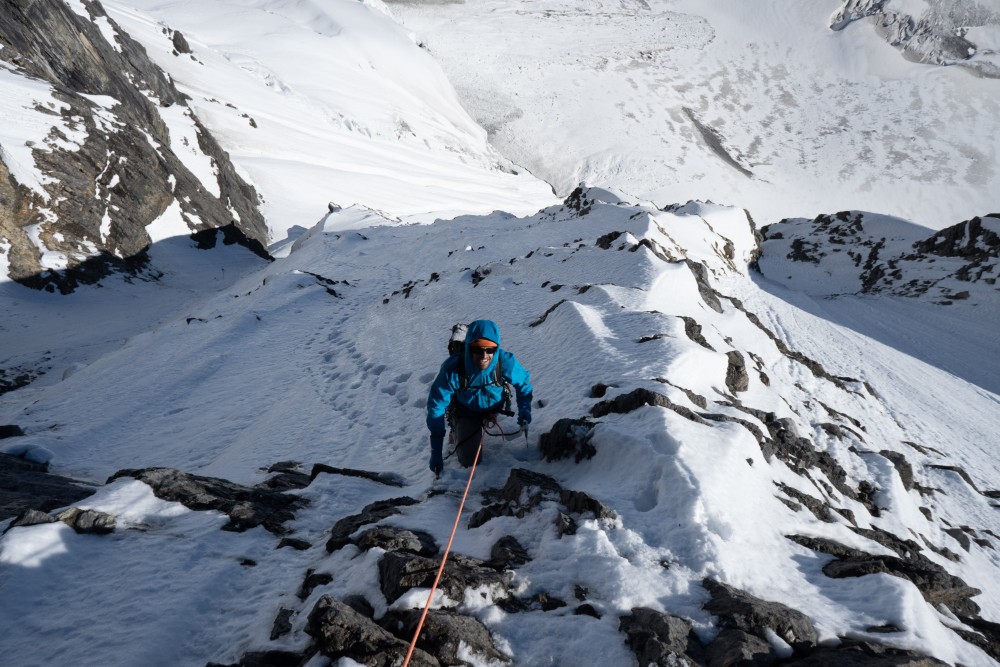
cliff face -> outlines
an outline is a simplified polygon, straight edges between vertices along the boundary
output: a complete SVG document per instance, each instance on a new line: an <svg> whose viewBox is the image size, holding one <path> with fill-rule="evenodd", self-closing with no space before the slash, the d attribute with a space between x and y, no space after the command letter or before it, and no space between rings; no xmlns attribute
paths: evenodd
<svg viewBox="0 0 1000 667"><path fill-rule="evenodd" d="M8 120L15 127L48 127L38 141L4 134L5 145L0 153L0 256L0 265L12 279L32 287L70 291L80 282L91 282L115 269L134 271L145 265L148 245L165 236L233 225L251 239L267 243L266 225L258 210L258 193L238 175L225 152L195 116L169 78L148 59L145 49L117 27L97 1L47 2L8 0L0 17L0 72L6 80L45 94L23 96Z"/></svg>

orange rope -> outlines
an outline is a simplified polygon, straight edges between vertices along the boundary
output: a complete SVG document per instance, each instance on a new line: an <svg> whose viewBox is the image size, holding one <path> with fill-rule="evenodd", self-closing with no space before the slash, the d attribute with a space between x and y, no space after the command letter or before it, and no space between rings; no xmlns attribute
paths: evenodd
<svg viewBox="0 0 1000 667"><path fill-rule="evenodd" d="M460 505L451 533L427 601L410 644L402 667L408 667L420 633L430 607L435 592L443 572L458 526L481 451L485 434L481 438Z"/></svg>

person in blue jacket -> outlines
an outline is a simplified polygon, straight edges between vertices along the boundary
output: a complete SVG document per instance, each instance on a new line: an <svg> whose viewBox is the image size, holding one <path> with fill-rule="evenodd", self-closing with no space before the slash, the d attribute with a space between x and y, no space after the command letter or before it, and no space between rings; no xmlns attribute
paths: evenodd
<svg viewBox="0 0 1000 667"><path fill-rule="evenodd" d="M437 474L443 469L443 443L446 430L446 412L451 411L452 440L459 462L465 467L471 466L474 462L485 431L485 425L495 419L496 414L505 409L506 385L512 385L516 394L517 422L525 433L531 420L532 389L528 372L511 353L500 348L500 332L496 323L489 320L477 320L468 326L462 350L444 361L431 387L427 404L427 425L430 431L431 456L430 469Z"/></svg>

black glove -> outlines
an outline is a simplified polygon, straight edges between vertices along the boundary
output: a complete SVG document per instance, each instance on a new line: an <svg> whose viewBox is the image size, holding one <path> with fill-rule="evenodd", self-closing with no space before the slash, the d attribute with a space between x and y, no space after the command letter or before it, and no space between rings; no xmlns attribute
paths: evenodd
<svg viewBox="0 0 1000 667"><path fill-rule="evenodd" d="M443 460L443 435L437 435L431 434L430 438L431 450L431 455L429 463L429 469L437 475L443 470L444 461Z"/></svg>

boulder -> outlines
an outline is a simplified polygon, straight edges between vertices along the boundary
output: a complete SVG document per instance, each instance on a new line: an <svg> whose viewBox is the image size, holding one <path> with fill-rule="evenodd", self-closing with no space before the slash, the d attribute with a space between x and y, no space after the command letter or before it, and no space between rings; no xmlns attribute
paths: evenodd
<svg viewBox="0 0 1000 667"><path fill-rule="evenodd" d="M818 636L808 616L781 603L763 600L718 581L707 578L701 582L712 597L703 607L718 619L723 630L734 629L756 636L766 641L765 630L770 629L797 651L807 650L817 644Z"/></svg>
<svg viewBox="0 0 1000 667"><path fill-rule="evenodd" d="M81 534L110 534L116 529L116 519L113 515L90 509L84 510L74 507L70 507L57 515L56 519L65 523Z"/></svg>
<svg viewBox="0 0 1000 667"><path fill-rule="evenodd" d="M615 512L587 493L563 489L552 477L532 471L518 468L512 470L504 487L500 489L491 489L483 492L483 496L488 504L474 514L468 524L470 528L476 528L497 517L507 516L522 518L545 501L558 502L567 512L581 514L590 513L597 519L613 518L617 516ZM561 535L575 532L576 521L571 517L561 512L556 524ZM566 530L566 526L571 526L573 530Z"/></svg>
<svg viewBox="0 0 1000 667"><path fill-rule="evenodd" d="M332 528L330 537L326 545L327 551L331 553L351 543L351 536L361 527L368 524L375 523L400 512L400 507L413 505L417 503L416 499L404 496L392 499L377 501L364 507L360 513L340 519Z"/></svg>
<svg viewBox="0 0 1000 667"><path fill-rule="evenodd" d="M386 552L378 563L380 588L388 603L392 603L409 590L416 587L429 589L433 583L441 562L437 559L432 559L406 552ZM467 588L488 587L494 591L493 597L497 599L509 596L509 587L512 577L511 572L499 572L483 561L462 554L452 553L448 558L438 587L452 599L462 601Z"/></svg>
<svg viewBox="0 0 1000 667"><path fill-rule="evenodd" d="M591 434L594 424L585 419L573 419L565 418L557 421L549 431L541 435L539 442L540 450L547 461L551 461L573 457L577 463L593 457L596 453L596 449L591 442ZM603 390L599 393L603 397Z"/></svg>
<svg viewBox="0 0 1000 667"><path fill-rule="evenodd" d="M326 594L320 598L309 614L307 631L315 640L319 653L331 659L348 658L367 667L398 667L401 656L406 656L410 642L404 642L346 604ZM415 649L410 664L416 667L438 667L441 663L421 649Z"/></svg>
<svg viewBox="0 0 1000 667"><path fill-rule="evenodd" d="M368 530L360 534L353 542L364 552L376 546L386 551L404 551L427 557L433 556L438 553L439 548L432 535L424 531L404 529L387 526L380 526Z"/></svg>
<svg viewBox="0 0 1000 667"><path fill-rule="evenodd" d="M708 667L759 667L773 664L777 659L769 642L759 636L737 628L725 628L706 648L705 653Z"/></svg>
<svg viewBox="0 0 1000 667"><path fill-rule="evenodd" d="M641 666L655 665L657 667L688 667L706 665L704 651L696 635L690 622L682 618L644 607L632 608L630 614L620 617L619 631L625 633L627 642Z"/></svg>
<svg viewBox="0 0 1000 667"><path fill-rule="evenodd" d="M442 665L458 665L469 664L459 654L460 645L464 645L465 649L481 659L484 664L510 663L511 659L497 649L487 628L476 618L460 614L447 610L430 610L427 615L417 642L416 646L436 658ZM407 642L411 641L421 614L421 610L410 609L399 611L390 611L380 621L381 626L401 639Z"/></svg>

